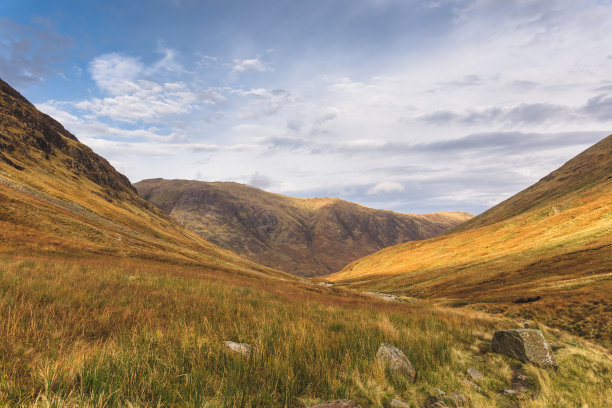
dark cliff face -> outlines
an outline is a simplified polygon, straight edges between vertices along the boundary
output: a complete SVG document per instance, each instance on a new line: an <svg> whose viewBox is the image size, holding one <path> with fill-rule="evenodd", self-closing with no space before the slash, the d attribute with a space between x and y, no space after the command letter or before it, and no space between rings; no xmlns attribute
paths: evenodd
<svg viewBox="0 0 612 408"><path fill-rule="evenodd" d="M63 153L62 163L76 173L85 177L104 188L109 196L115 196L121 192L136 192L128 179L113 168L108 161L97 155L88 147L78 142L77 138L69 132L58 122L49 116L41 112L21 95L4 81L0 80L0 160L19 170L23 170L30 164L51 169L59 153Z"/></svg>
<svg viewBox="0 0 612 408"><path fill-rule="evenodd" d="M167 213L176 220L213 243L238 253L256 262L302 276L317 276L337 271L354 260L372 253L385 247L409 241L434 237L470 218L472 214L456 212L420 215L410 215L368 208L338 199L325 198L313 199L300 199L274 194L236 183L209 183L194 181L153 179L140 182L135 185L141 196Z"/></svg>

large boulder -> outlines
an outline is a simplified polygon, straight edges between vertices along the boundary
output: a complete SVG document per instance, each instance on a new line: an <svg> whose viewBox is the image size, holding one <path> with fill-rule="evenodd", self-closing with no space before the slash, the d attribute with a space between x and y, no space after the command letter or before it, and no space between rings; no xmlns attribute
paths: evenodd
<svg viewBox="0 0 612 408"><path fill-rule="evenodd" d="M557 363L554 357L552 349L544 337L540 330L532 329L516 329L512 330L495 331L491 345L494 352L506 355L524 362L528 362L541 367L548 368L557 368Z"/></svg>
<svg viewBox="0 0 612 408"><path fill-rule="evenodd" d="M354 402L355 401L347 400L337 400L335 401L325 402L311 406L310 408L359 408L361 407Z"/></svg>
<svg viewBox="0 0 612 408"><path fill-rule="evenodd" d="M416 371L409 360L401 350L391 345L384 343L382 343L379 348L376 355L377 361L389 369L392 373L405 376L414 382L416 377Z"/></svg>

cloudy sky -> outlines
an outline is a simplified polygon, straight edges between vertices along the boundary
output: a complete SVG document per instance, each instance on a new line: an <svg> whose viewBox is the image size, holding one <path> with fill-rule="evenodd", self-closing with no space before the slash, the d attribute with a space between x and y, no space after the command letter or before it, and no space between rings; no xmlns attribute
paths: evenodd
<svg viewBox="0 0 612 408"><path fill-rule="evenodd" d="M479 213L540 179L576 154L612 132L612 0L137 0L131 1L21 0L0 2L0 75L41 109L58 120L134 182L152 177L234 181L293 196L336 196L373 207L414 213L447 210L465 210Z"/></svg>

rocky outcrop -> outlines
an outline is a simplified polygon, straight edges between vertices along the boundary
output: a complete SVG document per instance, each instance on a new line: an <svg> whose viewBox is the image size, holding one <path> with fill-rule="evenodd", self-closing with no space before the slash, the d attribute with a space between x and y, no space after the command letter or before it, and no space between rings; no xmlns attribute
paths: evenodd
<svg viewBox="0 0 612 408"><path fill-rule="evenodd" d="M558 366L553 354L553 351L540 330L532 329L517 329L513 330L496 331L491 344L493 351L514 358L523 362L528 362L541 367L550 368L554 368Z"/></svg>
<svg viewBox="0 0 612 408"><path fill-rule="evenodd" d="M59 158L63 164L73 171L76 177L81 174L100 186L105 188L105 193L110 197L117 197L124 193L133 194L135 190L128 178L116 171L107 160L97 155L88 147L78 142L77 138L51 117L41 112L8 84L0 79L0 140L0 160L19 170L23 170L29 166L44 167L48 164L49 171L53 172L53 158Z"/></svg>
<svg viewBox="0 0 612 408"><path fill-rule="evenodd" d="M401 350L391 345L383 343L380 346L377 352L376 357L377 361L388 369L394 374L404 376L414 382L416 377L416 371L409 360Z"/></svg>

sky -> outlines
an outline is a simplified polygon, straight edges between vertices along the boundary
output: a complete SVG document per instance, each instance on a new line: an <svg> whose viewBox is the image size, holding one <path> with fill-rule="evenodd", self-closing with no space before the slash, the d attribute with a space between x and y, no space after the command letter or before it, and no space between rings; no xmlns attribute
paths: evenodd
<svg viewBox="0 0 612 408"><path fill-rule="evenodd" d="M49 114L134 182L149 178L233 181L296 197L338 197L372 207L410 213L462 210L480 213L540 179L612 131L612 0L139 0L127 1L22 0L0 2L0 76L44 112Z"/></svg>

